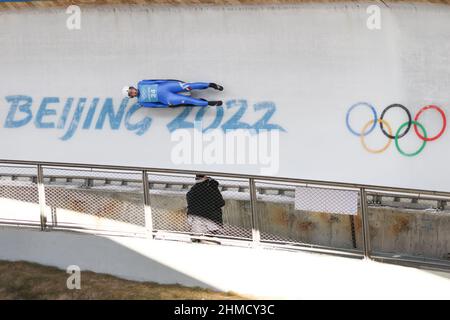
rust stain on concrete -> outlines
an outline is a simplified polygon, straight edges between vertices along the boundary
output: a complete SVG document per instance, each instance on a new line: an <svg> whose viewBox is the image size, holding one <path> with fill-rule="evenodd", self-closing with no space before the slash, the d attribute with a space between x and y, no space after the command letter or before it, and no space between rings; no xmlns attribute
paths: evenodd
<svg viewBox="0 0 450 320"><path fill-rule="evenodd" d="M115 201L108 201L95 215L107 217L112 217L116 216L120 211L121 213L121 204Z"/></svg>
<svg viewBox="0 0 450 320"><path fill-rule="evenodd" d="M310 231L314 229L315 229L315 223L314 223L311 221L304 221L300 222L297 222L296 224L296 228L301 231L304 232Z"/></svg>
<svg viewBox="0 0 450 320"><path fill-rule="evenodd" d="M289 225L289 215L284 208L277 207L273 207L272 210L273 213L271 219L274 224L279 225L280 225L287 228Z"/></svg>
<svg viewBox="0 0 450 320"><path fill-rule="evenodd" d="M68 207L69 208L72 210L79 212L88 213L88 206L87 202L79 199L77 199L71 198ZM66 207L62 205L58 206L63 208Z"/></svg>
<svg viewBox="0 0 450 320"><path fill-rule="evenodd" d="M396 235L400 234L401 233L406 232L410 230L410 217L403 215L399 215L394 217L394 223L390 228L392 232Z"/></svg>

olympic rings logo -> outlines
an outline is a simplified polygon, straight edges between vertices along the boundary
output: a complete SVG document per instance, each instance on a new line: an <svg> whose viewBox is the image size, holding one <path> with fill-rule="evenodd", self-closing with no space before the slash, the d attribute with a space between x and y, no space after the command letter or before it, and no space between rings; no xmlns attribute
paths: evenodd
<svg viewBox="0 0 450 320"><path fill-rule="evenodd" d="M360 138L361 143L364 149L371 153L381 153L387 150L394 139L396 148L401 155L410 157L415 156L422 152L428 142L434 141L440 138L446 130L447 122L445 113L441 108L435 105L428 105L420 109L416 114L413 121L411 113L406 107L400 104L391 104L383 110L379 119L376 110L372 105L366 102L358 102L350 107L346 115L346 125L349 131L354 135ZM442 128L435 136L429 137L425 128L419 121L420 116L427 110L433 110L439 113L443 122ZM354 109L360 107L366 107L370 109L374 119L369 120L363 127L359 133L351 127L349 122L350 114ZM386 113L393 108L399 108L405 112L409 120L401 124L394 135L390 124L385 119ZM412 126L416 135L422 142L421 146L414 152L405 152L400 146L399 140L405 136L410 130ZM382 132L388 139L386 144L382 147L378 149L373 149L366 145L365 137L373 131L377 126L378 123Z"/></svg>

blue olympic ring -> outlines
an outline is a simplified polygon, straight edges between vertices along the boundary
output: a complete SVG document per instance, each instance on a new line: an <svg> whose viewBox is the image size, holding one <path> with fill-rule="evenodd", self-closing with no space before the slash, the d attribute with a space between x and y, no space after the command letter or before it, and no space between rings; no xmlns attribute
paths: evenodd
<svg viewBox="0 0 450 320"><path fill-rule="evenodd" d="M376 111L374 107L370 104L366 102L358 102L351 106L347 112L346 117L346 123L347 127L351 133L359 137L368 135L369 134L374 130L378 122L377 112ZM363 134L353 130L351 127L349 122L350 112L359 105L363 105L369 107L371 110L373 114L374 119L373 124L368 131Z"/></svg>

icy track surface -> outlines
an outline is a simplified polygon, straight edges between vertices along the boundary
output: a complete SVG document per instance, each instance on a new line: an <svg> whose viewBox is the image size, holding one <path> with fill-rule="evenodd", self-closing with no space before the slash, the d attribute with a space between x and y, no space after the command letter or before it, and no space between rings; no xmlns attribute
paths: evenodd
<svg viewBox="0 0 450 320"><path fill-rule="evenodd" d="M397 150L393 140L384 153L372 154L364 149L359 138L350 132L346 124L347 112L354 103L365 102L372 105L378 117L388 105L402 103L413 116L423 107L430 104L439 106L446 116L450 100L450 8L446 6L404 4L381 8L381 29L372 30L367 27L368 13L364 4L277 6L275 7L180 8L114 7L82 9L81 30L70 30L65 26L69 15L62 9L0 12L0 158L173 168L257 174L450 191L450 179L443 179L442 174L448 171L450 140L446 129L440 138L427 143L423 151L415 157L402 156ZM222 108L157 110L139 109L133 102L121 97L121 87L148 79L173 78L188 81L214 81L226 87L223 93L212 90L202 93L207 98L225 100ZM249 164L242 164L231 152L226 138L238 131L257 144L257 148L246 147L244 156L256 156ZM442 117L436 110L427 110L419 117L429 137L436 136L443 126ZM360 105L349 115L349 125L357 132L374 117L370 108ZM422 144L413 127L399 142L402 149L408 152L416 151ZM380 149L389 141L377 126L365 139L369 149ZM384 115L394 131L407 119L405 111L395 107ZM176 157L182 143L192 148L185 158ZM212 140L224 151L215 153L205 147Z"/></svg>

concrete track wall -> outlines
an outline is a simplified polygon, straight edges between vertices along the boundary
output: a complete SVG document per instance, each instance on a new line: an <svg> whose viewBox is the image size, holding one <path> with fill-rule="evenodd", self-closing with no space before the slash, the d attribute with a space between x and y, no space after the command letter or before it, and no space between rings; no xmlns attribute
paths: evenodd
<svg viewBox="0 0 450 320"><path fill-rule="evenodd" d="M431 210L413 210L371 206L369 210L369 220L372 249L376 252L439 259L448 261L450 252L450 215L449 211L439 212ZM351 220L350 216L324 213L299 211L294 209L294 204L285 204L266 202L258 202L258 209L259 222L263 240L272 240L296 242L339 248L354 249L353 242ZM159 229L174 231L189 231L185 211L186 203L184 198L177 198L165 196L153 196L152 199L156 206L152 208L153 214L156 218L155 227ZM243 228L251 227L251 214L248 201L227 200L223 211L225 224ZM354 219L354 231L356 248L362 249L361 218L359 213Z"/></svg>
<svg viewBox="0 0 450 320"><path fill-rule="evenodd" d="M130 192L89 190L71 187L47 187L46 192L48 225L114 231L126 233L145 234L145 217L142 199L142 192ZM444 261L448 261L450 252L450 211L420 210L369 206L369 220L372 249L378 253L382 253L438 259ZM293 198L291 203L259 202L257 207L261 236L263 240L309 244L346 249L362 249L361 215L354 216L353 233L350 216L324 213L299 211L294 209ZM150 194L154 230L188 232L192 231L187 221L185 195L176 196L168 194ZM19 225L24 222L39 223L40 215L37 200L30 197L17 199L14 195L35 194L36 190L32 190L28 187L13 187L9 186L0 188L0 221L15 222ZM228 236L251 239L251 218L250 201L231 199L225 195L226 204L223 209L224 227L220 234Z"/></svg>

